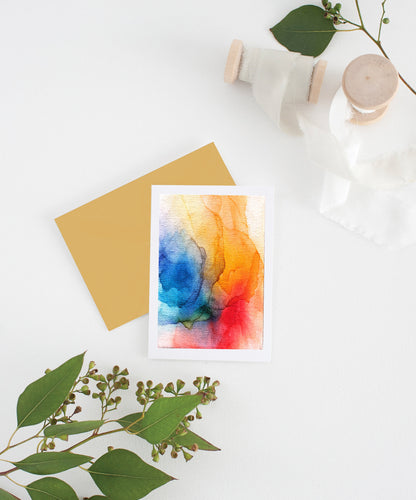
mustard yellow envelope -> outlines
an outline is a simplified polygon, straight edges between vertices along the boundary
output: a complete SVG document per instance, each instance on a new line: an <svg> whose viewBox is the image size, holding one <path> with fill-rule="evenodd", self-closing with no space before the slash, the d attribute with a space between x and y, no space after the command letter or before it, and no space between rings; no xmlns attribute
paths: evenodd
<svg viewBox="0 0 416 500"><path fill-rule="evenodd" d="M59 229L98 308L108 329L111 330L148 312L149 292L150 231L151 185L235 185L213 142L187 155L55 219Z"/></svg>

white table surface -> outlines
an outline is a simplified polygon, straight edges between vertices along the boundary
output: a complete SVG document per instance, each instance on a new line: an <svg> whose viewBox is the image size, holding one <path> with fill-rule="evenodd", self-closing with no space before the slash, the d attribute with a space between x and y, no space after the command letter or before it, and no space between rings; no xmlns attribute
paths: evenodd
<svg viewBox="0 0 416 500"><path fill-rule="evenodd" d="M248 85L225 85L221 77L229 44L234 37L256 47L280 48L267 29L300 3L291 0L221 1L161 0L157 2L95 0L0 0L0 251L1 414L0 443L4 443L15 428L15 400L28 383L41 375L46 367L53 367L83 350L106 371L115 363L129 367L133 379L168 381L179 377L191 382L194 376L207 374L222 381L217 402L205 411L205 417L195 430L223 449L220 453L199 452L189 464L163 457L160 468L180 479L149 494L149 499L408 500L416 498L416 380L415 247L389 252L325 219L317 211L316 193L323 175L309 163L301 138L288 136L277 130L253 101ZM213 140L238 184L275 184L276 192L273 361L269 364L157 361L147 359L147 316L108 332L52 219L57 216ZM416 78L413 1L386 2L391 23L384 30L384 41L397 67L415 84ZM342 69L353 57L377 50L360 32L337 35L324 55L337 85ZM77 470L62 474L84 497L97 491L89 475ZM126 437L110 440L114 446L128 446L150 462L150 447ZM377 0L362 0L365 18L378 19L380 7ZM83 450L99 454L107 449L105 439ZM336 85L325 83L322 99L329 99ZM353 16L353 0L345 0L345 11ZM10 484L10 490L23 499L28 495ZM28 476L19 472L12 477L26 483ZM134 411L133 401L127 402L126 412ZM1 477L0 488L9 486Z"/></svg>

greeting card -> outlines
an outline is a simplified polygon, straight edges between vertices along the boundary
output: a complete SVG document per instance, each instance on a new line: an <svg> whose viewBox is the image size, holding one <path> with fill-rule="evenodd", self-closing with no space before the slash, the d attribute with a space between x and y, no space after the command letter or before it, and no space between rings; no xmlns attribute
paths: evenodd
<svg viewBox="0 0 416 500"><path fill-rule="evenodd" d="M152 212L149 338L149 357L201 359L246 360L262 361L270 359L270 322L272 239L272 193L270 189L254 187L196 186L152 186Z"/></svg>

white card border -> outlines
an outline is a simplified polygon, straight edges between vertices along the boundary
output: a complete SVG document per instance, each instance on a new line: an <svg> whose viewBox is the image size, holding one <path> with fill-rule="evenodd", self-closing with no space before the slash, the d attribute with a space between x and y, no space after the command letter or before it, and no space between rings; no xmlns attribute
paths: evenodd
<svg viewBox="0 0 416 500"><path fill-rule="evenodd" d="M172 185L153 185L151 200L151 227L150 260L149 313L149 332L148 355L150 359L204 360L270 362L272 346L272 299L273 277L273 233L274 199L274 188L265 186L194 186ZM161 348L157 346L158 338L158 271L160 194L189 194L202 195L206 194L231 195L258 195L265 196L265 247L264 270L264 317L263 350L241 349L195 349Z"/></svg>

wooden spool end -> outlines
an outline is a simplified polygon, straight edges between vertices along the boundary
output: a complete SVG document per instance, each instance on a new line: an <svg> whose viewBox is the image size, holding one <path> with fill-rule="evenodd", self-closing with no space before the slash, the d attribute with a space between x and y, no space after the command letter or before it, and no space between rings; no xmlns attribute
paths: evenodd
<svg viewBox="0 0 416 500"><path fill-rule="evenodd" d="M378 120L383 116L397 91L399 82L398 73L392 63L385 57L374 54L366 54L355 59L349 64L344 72L342 82L342 88L347 98L354 108L351 121L358 124L368 124Z"/></svg>
<svg viewBox="0 0 416 500"><path fill-rule="evenodd" d="M319 99L321 89L327 66L327 61L323 60L319 60L314 67L312 75L309 95L308 102L312 104L316 104Z"/></svg>
<svg viewBox="0 0 416 500"><path fill-rule="evenodd" d="M242 56L244 47L241 40L234 39L231 44L228 55L225 68L224 77L224 81L227 83L233 83L237 80Z"/></svg>

